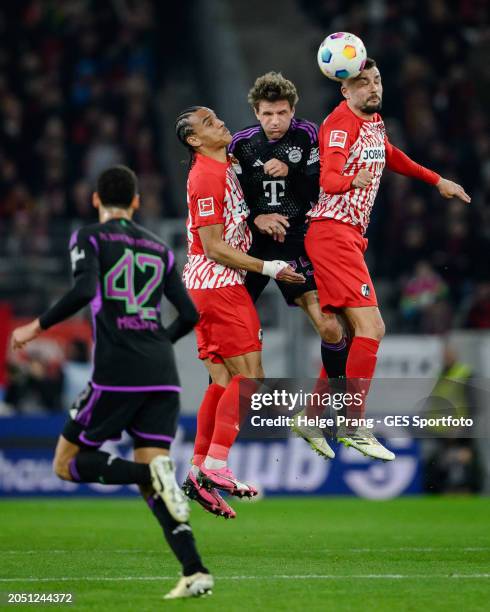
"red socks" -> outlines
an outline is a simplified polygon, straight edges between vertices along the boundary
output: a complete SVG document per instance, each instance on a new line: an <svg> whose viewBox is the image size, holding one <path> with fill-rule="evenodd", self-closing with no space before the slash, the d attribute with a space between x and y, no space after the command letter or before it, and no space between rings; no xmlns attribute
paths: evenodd
<svg viewBox="0 0 490 612"><path fill-rule="evenodd" d="M352 418L358 418L363 416L365 401L375 369L377 360L377 353L379 346L379 341L365 337L355 336L352 341L347 360L346 369L346 374L348 381L348 388L351 393L361 393L364 399L361 406L357 406L348 410Z"/></svg>
<svg viewBox="0 0 490 612"><path fill-rule="evenodd" d="M348 356L346 367L346 374L347 378L363 378L370 379L373 377L376 365L377 357L376 357L379 346L379 341L365 337L355 336L352 341Z"/></svg>
<svg viewBox="0 0 490 612"><path fill-rule="evenodd" d="M236 375L231 380L220 399L216 410L216 414L212 439L207 454L216 459L226 461L228 457L229 451L235 440L239 432L240 426L240 382L249 380L241 375Z"/></svg>
<svg viewBox="0 0 490 612"><path fill-rule="evenodd" d="M224 393L226 388L212 382L208 387L206 391L200 407L197 414L197 429L194 448L193 464L199 466L204 460L208 452L209 447L214 432L216 412L219 401Z"/></svg>
<svg viewBox="0 0 490 612"><path fill-rule="evenodd" d="M324 367L322 366L317 380L314 387L313 392L313 397L316 397L316 394L322 395L324 393L328 392L329 388L328 383L328 376ZM320 403L319 403L313 401L306 406L306 415L310 418L315 418L315 416L320 416L324 410L324 406Z"/></svg>

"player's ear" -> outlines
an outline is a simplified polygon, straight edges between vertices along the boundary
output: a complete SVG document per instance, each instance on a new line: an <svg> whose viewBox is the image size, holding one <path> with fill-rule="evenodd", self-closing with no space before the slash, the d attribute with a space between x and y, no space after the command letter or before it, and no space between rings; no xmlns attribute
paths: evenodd
<svg viewBox="0 0 490 612"><path fill-rule="evenodd" d="M98 209L100 208L102 204L99 196L97 192L94 192L92 196L92 204L94 208Z"/></svg>
<svg viewBox="0 0 490 612"><path fill-rule="evenodd" d="M341 87L341 92L345 99L350 99L350 94L348 88L344 85L346 84L342 84Z"/></svg>
<svg viewBox="0 0 490 612"><path fill-rule="evenodd" d="M139 194L135 194L132 201L130 205L130 208L134 211L138 210L140 207L140 198Z"/></svg>
<svg viewBox="0 0 490 612"><path fill-rule="evenodd" d="M200 139L195 135L190 135L192 136L188 136L186 140L188 144L192 146L193 147L199 147L202 143Z"/></svg>

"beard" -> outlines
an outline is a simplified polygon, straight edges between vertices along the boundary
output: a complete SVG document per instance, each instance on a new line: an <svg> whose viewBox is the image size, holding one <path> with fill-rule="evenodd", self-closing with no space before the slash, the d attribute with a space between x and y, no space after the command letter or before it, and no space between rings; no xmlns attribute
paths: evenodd
<svg viewBox="0 0 490 612"><path fill-rule="evenodd" d="M376 102L372 101L369 101L365 103L363 107L362 106L360 110L364 113L367 114L373 114L377 112L380 112L382 108L382 101L380 98L380 100Z"/></svg>

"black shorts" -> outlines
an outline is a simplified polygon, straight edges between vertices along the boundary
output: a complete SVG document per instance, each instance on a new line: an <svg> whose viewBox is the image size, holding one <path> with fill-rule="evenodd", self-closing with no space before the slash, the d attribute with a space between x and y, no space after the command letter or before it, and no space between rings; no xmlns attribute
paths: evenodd
<svg viewBox="0 0 490 612"><path fill-rule="evenodd" d="M133 438L135 448L144 447L155 447L168 449L175 435L179 410L179 393L172 391L145 391L137 392L95 390L90 383L76 399L70 411L70 418L65 424L62 434L68 441L83 448L98 449L106 440L118 440L124 430Z"/></svg>
<svg viewBox="0 0 490 612"><path fill-rule="evenodd" d="M287 237L284 243L278 243L268 236L254 233L252 244L248 254L263 260L286 260L296 272L303 274L306 280L305 284L292 284L281 281L275 281L288 305L295 305L295 300L307 292L316 290L312 265L306 253L304 245L304 235ZM248 271L245 280L245 286L255 303L270 280L270 277Z"/></svg>

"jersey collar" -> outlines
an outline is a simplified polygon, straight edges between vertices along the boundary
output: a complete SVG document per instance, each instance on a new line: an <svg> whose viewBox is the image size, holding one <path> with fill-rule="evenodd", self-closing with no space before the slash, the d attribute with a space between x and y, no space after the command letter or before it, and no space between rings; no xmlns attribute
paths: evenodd
<svg viewBox="0 0 490 612"><path fill-rule="evenodd" d="M200 153L196 152L196 162L200 165L204 165L210 168L222 169L227 167L230 165L231 157L230 155L227 155L227 161L223 162L219 161L207 156Z"/></svg>

